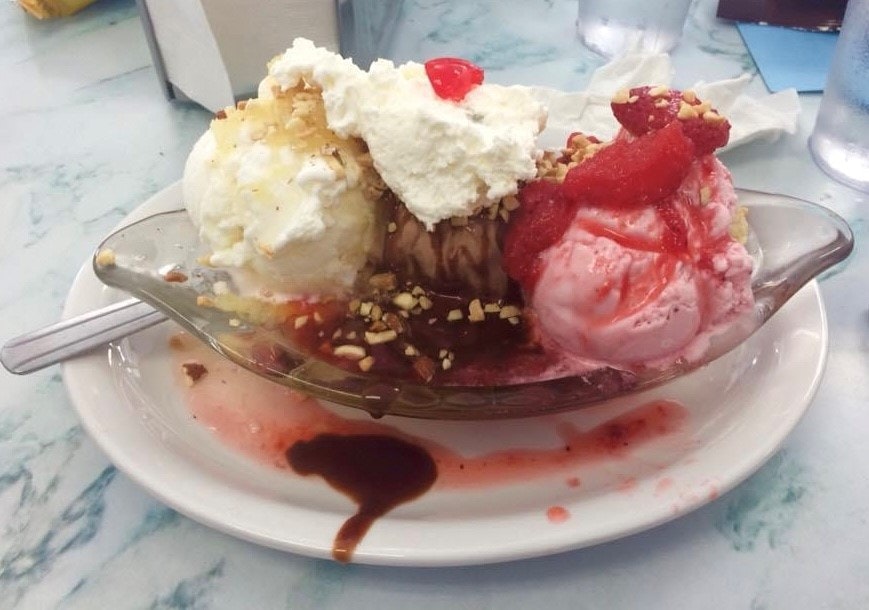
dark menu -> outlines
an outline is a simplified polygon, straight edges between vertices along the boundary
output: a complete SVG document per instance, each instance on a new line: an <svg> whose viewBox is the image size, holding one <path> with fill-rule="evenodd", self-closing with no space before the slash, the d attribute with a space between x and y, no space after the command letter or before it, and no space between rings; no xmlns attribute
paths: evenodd
<svg viewBox="0 0 869 610"><path fill-rule="evenodd" d="M720 0L717 12L719 18L748 22L753 22L817 31L839 31L848 0Z"/></svg>

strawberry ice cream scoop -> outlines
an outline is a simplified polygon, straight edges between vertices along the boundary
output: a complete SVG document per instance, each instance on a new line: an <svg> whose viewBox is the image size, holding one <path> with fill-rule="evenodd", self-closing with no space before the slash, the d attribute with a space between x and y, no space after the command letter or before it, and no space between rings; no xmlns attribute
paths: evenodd
<svg viewBox="0 0 869 610"><path fill-rule="evenodd" d="M606 366L620 368L665 367L679 360L696 361L705 353L712 339L750 317L754 307L750 284L752 261L741 241L747 234L744 216L738 208L729 172L711 153L727 142L730 124L707 103L698 100L694 94L661 87L641 87L617 93L611 107L623 128L614 141L604 144L572 134L560 160L568 168L561 181L544 178L527 184L520 192L521 205L505 236L504 265L509 275L520 283L529 301L541 343L564 357L575 372Z"/></svg>
<svg viewBox="0 0 869 610"><path fill-rule="evenodd" d="M728 234L732 219L737 212L736 199L726 168L710 156L695 164L678 190L666 200L670 215L685 223L685 248L668 248L664 241L668 227L658 210L649 207L629 210L597 207L580 207L560 240L541 254L541 270L531 301L544 339L552 342L571 356L613 366L662 366L683 358L692 361L703 354L711 338L752 311L753 299L750 289L751 259L743 246Z"/></svg>

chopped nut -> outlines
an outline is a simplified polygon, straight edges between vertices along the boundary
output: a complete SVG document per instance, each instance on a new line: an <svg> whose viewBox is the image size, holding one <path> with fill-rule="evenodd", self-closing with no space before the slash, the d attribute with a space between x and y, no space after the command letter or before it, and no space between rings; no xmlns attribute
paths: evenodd
<svg viewBox="0 0 869 610"><path fill-rule="evenodd" d="M389 222L387 226L387 229L388 233L393 233L397 231L397 224L394 222Z"/></svg>
<svg viewBox="0 0 869 610"><path fill-rule="evenodd" d="M239 327L241 324L241 320L237 318L231 318L228 322L229 326L234 327Z"/></svg>
<svg viewBox="0 0 869 610"><path fill-rule="evenodd" d="M381 319L383 314L382 308L376 304L371 308L370 316L373 321L377 321Z"/></svg>
<svg viewBox="0 0 869 610"><path fill-rule="evenodd" d="M366 352L364 348L360 346L349 344L344 344L335 347L333 351L335 356L352 360L360 360L366 356Z"/></svg>
<svg viewBox="0 0 869 610"><path fill-rule="evenodd" d="M567 167L563 164L559 164L557 170L557 178L562 179L567 172ZM509 222L509 211L502 207L499 211L499 215L504 222ZM564 168L564 171L562 175L562 168Z"/></svg>
<svg viewBox="0 0 869 610"><path fill-rule="evenodd" d="M508 211L512 212L519 208L520 202L518 198L514 195L508 195L503 198L501 202L502 207Z"/></svg>
<svg viewBox="0 0 869 610"><path fill-rule="evenodd" d="M425 294L425 291L421 286L417 285L412 289L411 294L414 296L419 296Z"/></svg>
<svg viewBox="0 0 869 610"><path fill-rule="evenodd" d="M315 310L313 314L313 317L314 321L318 324L322 324L323 320L322 316L319 311Z"/></svg>
<svg viewBox="0 0 869 610"><path fill-rule="evenodd" d="M297 317L294 321L294 329L298 330L306 325L308 321L308 315L303 315Z"/></svg>
<svg viewBox="0 0 869 610"><path fill-rule="evenodd" d="M339 328L333 332L331 339L335 340L341 337L342 335L342 330L343 329Z"/></svg>
<svg viewBox="0 0 869 610"><path fill-rule="evenodd" d="M652 97L661 97L669 93L669 88L663 85L657 85L659 86L652 87L649 91L649 95Z"/></svg>
<svg viewBox="0 0 869 610"><path fill-rule="evenodd" d="M469 304L469 314L468 318L470 322L480 322L485 320L485 315L480 299L473 299Z"/></svg>
<svg viewBox="0 0 869 610"><path fill-rule="evenodd" d="M443 359L447 357L448 351L447 349L443 348L442 347L439 351L438 357L439 359Z"/></svg>
<svg viewBox="0 0 869 610"><path fill-rule="evenodd" d="M689 103L693 103L697 101L696 93L692 90L688 89L683 91L681 96L683 100Z"/></svg>
<svg viewBox="0 0 869 610"><path fill-rule="evenodd" d="M385 291L390 291L395 289L397 285L396 277L394 273L377 273L379 274L372 275L368 282L370 286L375 289Z"/></svg>
<svg viewBox="0 0 869 610"><path fill-rule="evenodd" d="M116 256L114 251L108 248L104 248L99 251L96 256L95 259L96 264L101 267L107 267L114 266L116 262Z"/></svg>
<svg viewBox="0 0 869 610"><path fill-rule="evenodd" d="M410 317L410 313L409 312L404 310L400 310L398 313L400 316L406 319Z"/></svg>
<svg viewBox="0 0 869 610"><path fill-rule="evenodd" d="M623 104L628 102L630 94L628 89L620 89L615 93L611 99L611 102L617 104Z"/></svg>
<svg viewBox="0 0 869 610"><path fill-rule="evenodd" d="M714 124L718 124L723 123L726 119L721 115L714 111L710 110L711 111L704 112L702 116L703 120L709 123Z"/></svg>
<svg viewBox="0 0 869 610"><path fill-rule="evenodd" d="M507 305L502 307L499 313L499 319L506 319L516 317L521 315L521 310L517 306L513 305Z"/></svg>
<svg viewBox="0 0 869 610"><path fill-rule="evenodd" d="M511 325L517 325L520 323L520 319L517 317L512 317L507 319Z"/></svg>
<svg viewBox="0 0 869 610"><path fill-rule="evenodd" d="M705 101L700 104L693 107L694 108L698 116L701 116L712 109L711 102Z"/></svg>
<svg viewBox="0 0 869 610"><path fill-rule="evenodd" d="M663 99L658 99L653 105L657 108L666 108L669 104L669 100L662 98Z"/></svg>
<svg viewBox="0 0 869 610"><path fill-rule="evenodd" d="M704 186L699 189L700 203L702 205L707 205L711 198L711 190L708 186Z"/></svg>
<svg viewBox="0 0 869 610"><path fill-rule="evenodd" d="M416 306L418 307L414 307L411 311L412 314L417 315L421 314L423 310L420 306Z"/></svg>
<svg viewBox="0 0 869 610"><path fill-rule="evenodd" d="M497 313L502 309L498 303L486 303L483 308L485 313Z"/></svg>
<svg viewBox="0 0 869 610"><path fill-rule="evenodd" d="M409 345L406 345L404 350L404 354L409 357L414 357L419 355L419 351L413 346L408 344Z"/></svg>
<svg viewBox="0 0 869 610"><path fill-rule="evenodd" d="M679 110L677 114L678 119L686 120L690 119L697 118L698 115L695 107L683 101L680 104Z"/></svg>
<svg viewBox="0 0 869 610"><path fill-rule="evenodd" d="M631 95L627 101L628 101L628 103L632 104L638 101L639 100L639 96L637 95Z"/></svg>
<svg viewBox="0 0 869 610"><path fill-rule="evenodd" d="M449 322L456 321L463 319L463 312L459 309L453 309L448 312L446 318Z"/></svg>
<svg viewBox="0 0 869 610"><path fill-rule="evenodd" d="M392 312L388 312L383 316L382 320L385 325L398 333L402 332L404 328L399 316Z"/></svg>
<svg viewBox="0 0 869 610"><path fill-rule="evenodd" d="M429 325L433 325L437 322L437 318L429 318L427 322Z"/></svg>
<svg viewBox="0 0 869 610"><path fill-rule="evenodd" d="M164 281L172 283L182 283L188 281L188 276L184 273L178 269L172 269L168 271L163 275Z"/></svg>
<svg viewBox="0 0 869 610"><path fill-rule="evenodd" d="M353 314L357 313L361 306L361 301L358 299L354 299L349 302L348 307L349 313Z"/></svg>
<svg viewBox="0 0 869 610"><path fill-rule="evenodd" d="M184 372L186 385L191 387L203 377L208 372L205 366L197 362L186 362L181 365Z"/></svg>
<svg viewBox="0 0 869 610"><path fill-rule="evenodd" d="M346 335L346 339L349 340L354 340L358 337L356 331L349 331Z"/></svg>
<svg viewBox="0 0 869 610"><path fill-rule="evenodd" d="M418 300L409 292L400 292L392 300L393 304L406 311L413 309L418 304Z"/></svg>
<svg viewBox="0 0 869 610"><path fill-rule="evenodd" d="M425 382L429 382L433 378L435 371L435 364L433 360L425 356L420 356L414 360L413 365L414 370L419 377Z"/></svg>
<svg viewBox="0 0 869 610"><path fill-rule="evenodd" d="M424 310L428 310L433 307L433 303L427 296L423 295L419 297L418 302L420 307Z"/></svg>
<svg viewBox="0 0 869 610"><path fill-rule="evenodd" d="M396 331L389 329L379 332L365 332L365 339L367 343L374 345L386 343L394 340L398 337Z"/></svg>
<svg viewBox="0 0 869 610"><path fill-rule="evenodd" d="M375 362L374 356L367 356L358 361L358 365L360 369L364 372L368 372L373 366Z"/></svg>
<svg viewBox="0 0 869 610"><path fill-rule="evenodd" d="M369 330L373 332L378 332L383 331L388 329L388 326L381 320L377 320L379 321L375 321L370 325Z"/></svg>
<svg viewBox="0 0 869 610"><path fill-rule="evenodd" d="M441 362L441 363L443 370L447 370L451 368L452 364L452 361L446 358L444 358Z"/></svg>
<svg viewBox="0 0 869 610"><path fill-rule="evenodd" d="M369 316L374 305L371 301L361 302L359 309L359 314L366 317Z"/></svg>

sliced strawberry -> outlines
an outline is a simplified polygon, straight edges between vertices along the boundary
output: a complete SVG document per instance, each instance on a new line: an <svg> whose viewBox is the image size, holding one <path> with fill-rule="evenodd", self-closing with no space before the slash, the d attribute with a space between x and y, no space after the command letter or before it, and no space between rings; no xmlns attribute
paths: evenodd
<svg viewBox="0 0 869 610"><path fill-rule="evenodd" d="M563 183L563 190L568 199L579 204L619 207L635 207L654 203L674 192L688 173L694 158L694 145L685 135L679 122L673 122L663 128L639 137L633 141L617 140L568 172Z"/></svg>
<svg viewBox="0 0 869 610"><path fill-rule="evenodd" d="M460 101L475 87L482 83L484 78L483 70L469 61L458 58L445 57L428 60L425 64L425 71L436 94L443 99L455 101Z"/></svg>
<svg viewBox="0 0 869 610"><path fill-rule="evenodd" d="M685 135L693 141L698 156L709 155L717 149L726 145L729 139L730 123L716 112L714 122L701 117L681 121Z"/></svg>
<svg viewBox="0 0 869 610"><path fill-rule="evenodd" d="M685 134L694 142L696 154L700 156L712 153L716 149L726 144L729 138L730 123L709 106L692 95L685 95L677 90L645 86L631 89L626 97L623 93L610 104L615 117L623 127L633 135L638 136L660 129L675 121L682 123Z"/></svg>
<svg viewBox="0 0 869 610"><path fill-rule="evenodd" d="M525 185L519 192L520 207L512 213L504 241L503 264L508 275L517 281L527 290L531 290L536 282L540 272L540 254L559 240L569 225L575 213L575 207L565 199L561 186L555 183L543 180L536 180Z"/></svg>

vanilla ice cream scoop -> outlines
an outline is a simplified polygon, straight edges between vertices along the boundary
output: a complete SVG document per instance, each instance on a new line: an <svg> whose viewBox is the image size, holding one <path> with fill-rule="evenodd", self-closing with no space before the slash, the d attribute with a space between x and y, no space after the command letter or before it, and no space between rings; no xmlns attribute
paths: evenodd
<svg viewBox="0 0 869 610"><path fill-rule="evenodd" d="M362 141L339 136L327 128L320 93L302 85L229 108L196 143L186 163L182 188L185 205L205 244L211 248L210 264L256 272L258 285L266 291L303 298L345 294L352 290L361 269L379 252L381 237L378 200L383 189Z"/></svg>

